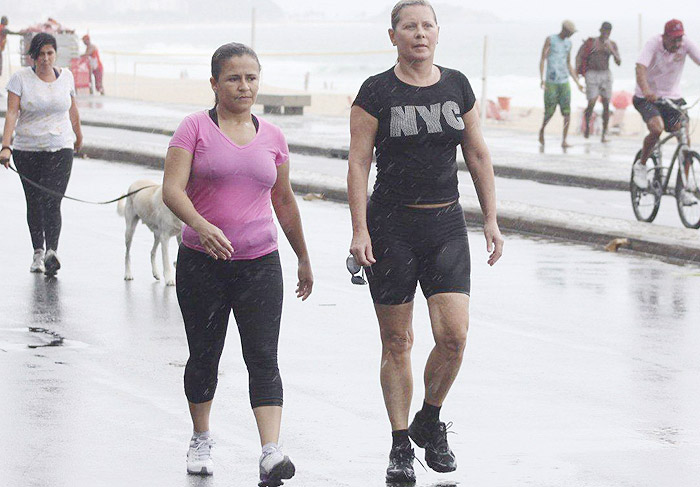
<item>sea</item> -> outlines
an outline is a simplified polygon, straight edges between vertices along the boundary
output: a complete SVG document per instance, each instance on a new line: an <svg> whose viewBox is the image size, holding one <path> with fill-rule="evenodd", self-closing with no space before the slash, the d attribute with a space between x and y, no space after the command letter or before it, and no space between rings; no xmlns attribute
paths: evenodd
<svg viewBox="0 0 700 487"><path fill-rule="evenodd" d="M106 73L114 72L139 76L200 79L204 82L210 77L210 56L219 45L234 41L253 45L261 60L263 84L318 93L355 94L364 79L392 66L397 56L387 34L388 22L309 21L297 20L268 22L259 18L254 25L247 19L239 22L203 23L77 23L71 25L81 37L87 31L100 50ZM539 107L543 103L539 80L539 61L545 38L560 31L557 21L508 21L462 22L458 19L441 19L439 40L435 60L437 64L458 69L467 75L478 98L486 91L487 98L510 97L512 106ZM640 14L630 13L629 18L609 19L613 24L612 39L618 44L623 64L618 67L611 61L615 90L634 91L634 64L642 43L662 30L665 19L643 18L640 26ZM683 95L691 102L700 99L700 68L687 58L682 84ZM578 32L572 37L572 65L577 51L585 38L598 35L599 21L577 21ZM700 20L688 20L685 31L700 45ZM585 105L585 96L573 89L573 105Z"/></svg>

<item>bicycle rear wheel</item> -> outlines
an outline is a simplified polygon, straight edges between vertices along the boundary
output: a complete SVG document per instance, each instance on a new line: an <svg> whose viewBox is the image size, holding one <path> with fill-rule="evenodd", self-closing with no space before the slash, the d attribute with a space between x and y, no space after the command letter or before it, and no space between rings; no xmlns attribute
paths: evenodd
<svg viewBox="0 0 700 487"><path fill-rule="evenodd" d="M653 169L649 169L647 177L649 184L647 188L643 189L638 187L634 182L634 169L632 169L632 175L630 179L630 192L633 211L637 220L645 222L652 222L655 218L658 212L663 192L662 181L662 168L655 154L652 154L647 162L647 168L650 162L653 164ZM633 167L641 157L641 149L635 156Z"/></svg>
<svg viewBox="0 0 700 487"><path fill-rule="evenodd" d="M676 182L675 193L677 206L680 218L684 226L695 229L700 228L700 191L698 188L700 184L700 155L695 152L688 152L686 157L690 160L690 166L688 171L687 184L683 185L682 175L681 171L684 171L683 163L679 165L679 170ZM690 191L686 190L687 187Z"/></svg>

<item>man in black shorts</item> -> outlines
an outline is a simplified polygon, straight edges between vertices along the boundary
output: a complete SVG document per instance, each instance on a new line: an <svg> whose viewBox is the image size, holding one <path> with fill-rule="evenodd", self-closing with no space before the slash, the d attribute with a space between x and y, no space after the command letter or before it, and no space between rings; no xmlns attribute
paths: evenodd
<svg viewBox="0 0 700 487"><path fill-rule="evenodd" d="M664 34L655 36L647 42L639 56L636 66L636 79L637 83L633 103L647 125L649 133L644 140L641 157L634 167L633 180L638 187L645 189L648 185L648 172L646 162L664 129L671 132L678 130L681 113L666 105L657 102L664 97L671 100L676 104L684 104L680 90L680 81L687 54L696 64L700 65L700 50L691 40L686 38L681 20L672 19L665 24Z"/></svg>

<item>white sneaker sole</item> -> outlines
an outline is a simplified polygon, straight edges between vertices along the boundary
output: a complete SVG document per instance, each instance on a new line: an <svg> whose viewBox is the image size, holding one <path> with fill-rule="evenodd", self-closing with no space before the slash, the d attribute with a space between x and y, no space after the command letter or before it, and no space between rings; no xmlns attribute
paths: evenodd
<svg viewBox="0 0 700 487"><path fill-rule="evenodd" d="M206 476L213 475L213 466L208 466L195 467L193 468L189 466L187 468L187 473L193 475L199 475Z"/></svg>

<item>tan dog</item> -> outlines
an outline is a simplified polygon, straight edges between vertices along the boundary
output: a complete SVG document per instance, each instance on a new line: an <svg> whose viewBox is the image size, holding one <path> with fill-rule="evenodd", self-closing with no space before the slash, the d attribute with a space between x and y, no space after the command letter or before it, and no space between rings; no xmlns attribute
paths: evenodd
<svg viewBox="0 0 700 487"><path fill-rule="evenodd" d="M130 249L137 224L140 220L154 233L154 242L151 252L151 258L152 274L156 280L161 280L156 263L156 248L161 245L161 250L164 276L166 285L173 286L175 282L168 253L168 243L171 237L176 237L179 245L181 241L182 222L164 205L162 198L162 186L150 180L140 180L133 183L128 189L129 193L144 188L135 194L119 201L117 209L119 215L124 217L126 221L125 241L126 247L124 280L133 280L130 258Z"/></svg>

